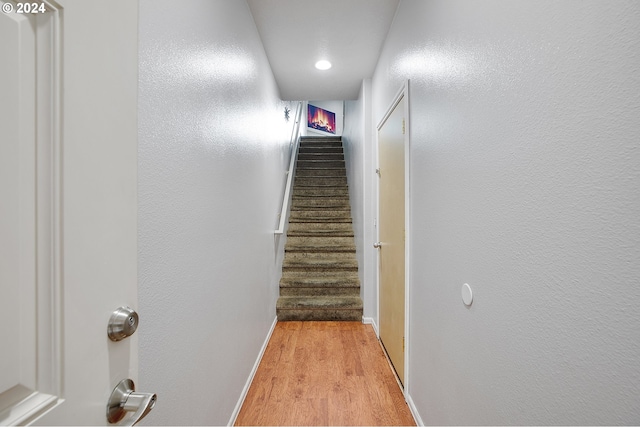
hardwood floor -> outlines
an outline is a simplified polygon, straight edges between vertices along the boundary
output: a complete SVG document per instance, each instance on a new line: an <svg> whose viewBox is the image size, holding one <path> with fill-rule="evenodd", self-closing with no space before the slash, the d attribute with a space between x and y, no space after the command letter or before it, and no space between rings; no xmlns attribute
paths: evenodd
<svg viewBox="0 0 640 427"><path fill-rule="evenodd" d="M238 417L234 425L416 425L372 327L358 322L299 322L279 322L276 326Z"/></svg>

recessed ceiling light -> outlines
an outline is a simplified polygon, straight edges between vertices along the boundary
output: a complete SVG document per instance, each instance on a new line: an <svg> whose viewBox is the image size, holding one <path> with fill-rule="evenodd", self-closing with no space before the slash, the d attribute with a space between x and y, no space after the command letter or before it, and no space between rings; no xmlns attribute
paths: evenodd
<svg viewBox="0 0 640 427"><path fill-rule="evenodd" d="M332 65L329 61L325 60L321 60L317 62L316 61L315 67L320 70L327 70L331 68L332 66Z"/></svg>

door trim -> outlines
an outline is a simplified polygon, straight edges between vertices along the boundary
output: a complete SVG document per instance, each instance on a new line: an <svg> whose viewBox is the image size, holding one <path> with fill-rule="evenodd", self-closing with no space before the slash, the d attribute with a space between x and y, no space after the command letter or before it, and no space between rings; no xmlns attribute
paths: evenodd
<svg viewBox="0 0 640 427"><path fill-rule="evenodd" d="M44 0L48 13L38 16L38 47L37 69L38 103L36 115L37 119L38 180L37 184L38 198L38 275L42 279L38 281L39 317L38 331L40 336L38 346L43 352L38 354L39 386L47 392L61 397L63 392L61 343L63 338L62 325L63 310L62 291L62 143L62 97L61 92L62 82L62 9L55 3Z"/></svg>
<svg viewBox="0 0 640 427"><path fill-rule="evenodd" d="M410 379L409 374L410 370L409 357L411 342L409 319L410 315L410 264L411 260L410 253L411 244L410 197L410 109L409 94L410 80L406 80L399 89L376 128L376 167L379 168L379 146L378 133L400 102L404 102L405 120L404 147L404 162L405 186L404 190L405 212L405 306L404 333L405 340L404 355L404 384L403 391L405 398L409 395ZM376 189L375 193L376 201L376 241L380 241L379 224L380 213L379 186L379 179L375 179ZM377 280L377 305L376 310L378 319L380 323L380 276L379 271L380 267L378 254L375 265Z"/></svg>

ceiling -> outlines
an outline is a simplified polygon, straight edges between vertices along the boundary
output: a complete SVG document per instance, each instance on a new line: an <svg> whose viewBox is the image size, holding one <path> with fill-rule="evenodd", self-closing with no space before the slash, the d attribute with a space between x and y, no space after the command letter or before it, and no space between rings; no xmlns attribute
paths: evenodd
<svg viewBox="0 0 640 427"><path fill-rule="evenodd" d="M285 100L338 100L357 99L362 79L372 77L381 49L396 11L399 0L247 0L280 91L281 98ZM334 65L331 69L324 71L317 70L314 65L320 59L327 59Z"/></svg>

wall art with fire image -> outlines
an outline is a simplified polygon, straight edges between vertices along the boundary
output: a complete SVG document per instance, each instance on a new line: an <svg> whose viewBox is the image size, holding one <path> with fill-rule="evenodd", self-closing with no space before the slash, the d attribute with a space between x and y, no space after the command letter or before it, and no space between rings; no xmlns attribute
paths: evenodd
<svg viewBox="0 0 640 427"><path fill-rule="evenodd" d="M336 120L335 113L312 105L308 103L308 127L317 130L334 134L336 133Z"/></svg>

